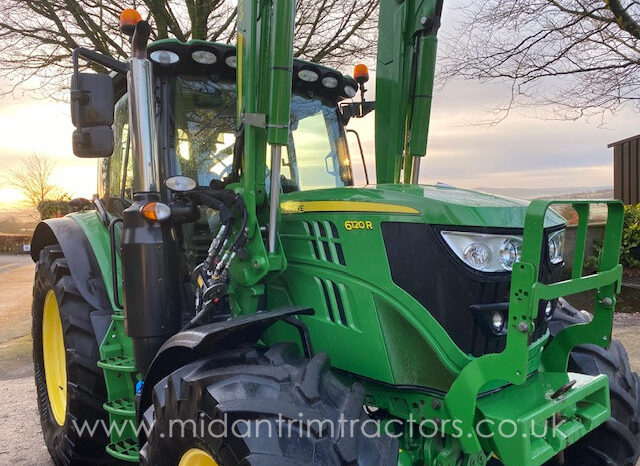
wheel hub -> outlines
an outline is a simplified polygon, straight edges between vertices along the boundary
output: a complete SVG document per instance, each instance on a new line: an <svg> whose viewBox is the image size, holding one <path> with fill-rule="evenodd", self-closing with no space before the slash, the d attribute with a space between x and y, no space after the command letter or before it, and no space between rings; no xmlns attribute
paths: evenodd
<svg viewBox="0 0 640 466"><path fill-rule="evenodd" d="M45 377L48 397L50 406L54 419L60 426L64 425L67 406L67 383L66 360L63 331L58 305L54 291L49 289L44 301L42 328L42 343Z"/></svg>
<svg viewBox="0 0 640 466"><path fill-rule="evenodd" d="M192 448L185 452L182 457L179 463L179 466L218 466L218 464L208 453L203 450L196 448Z"/></svg>

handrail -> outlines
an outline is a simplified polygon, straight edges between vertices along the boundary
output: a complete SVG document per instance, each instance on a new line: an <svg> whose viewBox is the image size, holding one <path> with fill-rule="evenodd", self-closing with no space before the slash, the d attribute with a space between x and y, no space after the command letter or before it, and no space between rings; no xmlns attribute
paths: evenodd
<svg viewBox="0 0 640 466"><path fill-rule="evenodd" d="M118 263L117 259L120 252L120 247L116 243L116 236L115 227L117 223L122 223L122 218L114 218L109 225L110 250L111 256L112 283L113 293L113 301L116 308L123 311L123 305L120 300L119 292L120 286L118 278Z"/></svg>

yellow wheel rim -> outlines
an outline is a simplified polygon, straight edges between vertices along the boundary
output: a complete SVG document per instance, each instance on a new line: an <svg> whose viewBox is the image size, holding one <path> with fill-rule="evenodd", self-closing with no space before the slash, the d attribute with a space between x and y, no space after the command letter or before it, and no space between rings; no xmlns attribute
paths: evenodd
<svg viewBox="0 0 640 466"><path fill-rule="evenodd" d="M64 425L67 405L67 381L65 347L61 320L57 301L53 290L49 290L44 301L42 328L42 341L45 377L49 402L54 419L60 426Z"/></svg>
<svg viewBox="0 0 640 466"><path fill-rule="evenodd" d="M179 466L218 466L218 464L208 453L203 450L195 448L192 448L185 452L182 457L179 463Z"/></svg>

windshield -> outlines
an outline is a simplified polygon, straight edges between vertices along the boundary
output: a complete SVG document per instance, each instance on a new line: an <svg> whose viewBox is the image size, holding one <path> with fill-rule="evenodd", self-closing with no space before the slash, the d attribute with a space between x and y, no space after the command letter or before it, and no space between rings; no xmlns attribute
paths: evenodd
<svg viewBox="0 0 640 466"><path fill-rule="evenodd" d="M236 88L234 83L218 82L200 77L178 76L176 80L173 118L174 122L173 147L175 152L173 172L197 179L199 185L207 185L213 180L222 180L231 173L232 168L236 121ZM293 94L292 98L289 143L283 152L282 187L283 192L346 186L351 184L351 172L347 150L336 107L327 105L321 101Z"/></svg>

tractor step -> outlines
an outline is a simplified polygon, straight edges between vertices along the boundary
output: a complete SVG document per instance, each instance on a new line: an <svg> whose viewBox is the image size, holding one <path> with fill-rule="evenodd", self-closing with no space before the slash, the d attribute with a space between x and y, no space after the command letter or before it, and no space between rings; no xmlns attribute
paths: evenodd
<svg viewBox="0 0 640 466"><path fill-rule="evenodd" d="M106 448L107 452L114 457L121 460L131 462L139 462L139 458L138 445L137 440L133 439L125 439L109 444Z"/></svg>
<svg viewBox="0 0 640 466"><path fill-rule="evenodd" d="M137 435L138 425L134 400L135 394L135 385L140 378L134 362L131 340L126 334L124 327L123 315L122 311L114 311L111 316L111 323L107 332L109 338L105 338L100 346L100 353L101 359L97 364L103 371L107 392L107 401L102 405L108 414L111 430L109 434L111 443L106 447L106 451L113 457L122 461L139 462Z"/></svg>
<svg viewBox="0 0 640 466"><path fill-rule="evenodd" d="M123 372L129 372L133 373L137 372L133 358L125 356L117 356L105 360L99 361L97 364L99 368Z"/></svg>
<svg viewBox="0 0 640 466"><path fill-rule="evenodd" d="M117 400L105 402L103 406L106 411L110 413L119 415L124 416L129 416L135 419L136 410L134 400L124 398Z"/></svg>

